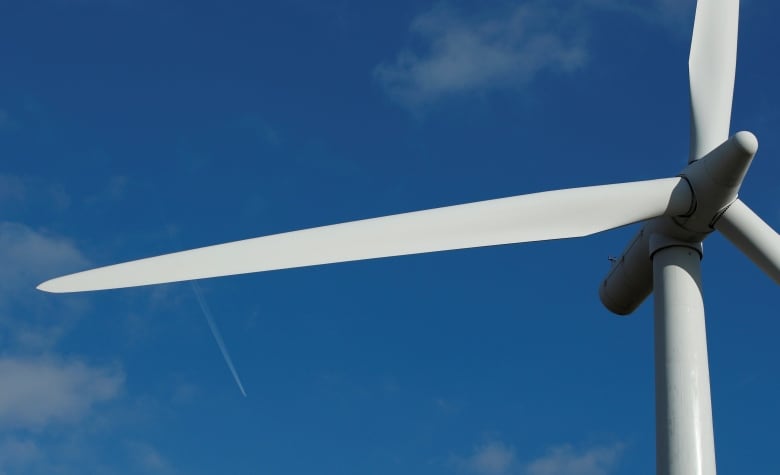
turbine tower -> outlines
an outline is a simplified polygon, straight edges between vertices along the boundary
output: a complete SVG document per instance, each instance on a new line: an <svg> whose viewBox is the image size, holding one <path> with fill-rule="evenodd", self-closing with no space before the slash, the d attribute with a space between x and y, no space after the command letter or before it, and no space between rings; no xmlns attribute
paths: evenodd
<svg viewBox="0 0 780 475"><path fill-rule="evenodd" d="M72 292L130 287L349 261L486 246L586 236L633 223L645 222L642 228L613 265L599 291L602 302L612 312L626 316L654 292L657 474L671 475L713 475L716 471L701 274L702 241L716 229L780 285L780 236L737 197L739 189L759 145L751 132L739 132L728 138L736 63L739 0L698 0L689 60L691 111L690 155L688 165L676 176L662 179L543 192L324 226L195 249L85 271L43 282L38 288L50 292Z"/></svg>

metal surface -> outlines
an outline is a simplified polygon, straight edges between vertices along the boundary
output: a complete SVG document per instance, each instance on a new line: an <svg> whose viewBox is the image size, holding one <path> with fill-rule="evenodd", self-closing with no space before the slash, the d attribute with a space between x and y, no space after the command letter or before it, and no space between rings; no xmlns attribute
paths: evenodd
<svg viewBox="0 0 780 475"><path fill-rule="evenodd" d="M657 475L714 475L716 471L705 322L701 286L700 251L685 244L662 248L653 255L655 310L656 459Z"/></svg>

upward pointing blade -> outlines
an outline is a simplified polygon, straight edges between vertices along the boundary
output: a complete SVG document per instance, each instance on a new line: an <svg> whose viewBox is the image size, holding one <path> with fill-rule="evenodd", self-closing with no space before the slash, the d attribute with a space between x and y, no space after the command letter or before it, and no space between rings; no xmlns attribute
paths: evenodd
<svg viewBox="0 0 780 475"><path fill-rule="evenodd" d="M196 249L109 266L54 279L41 284L38 288L50 292L71 292L129 287L332 263L467 248L583 236L666 214L677 215L687 212L691 203L690 188L680 177L646 181L569 189L518 196L357 221L279 234Z"/></svg>
<svg viewBox="0 0 780 475"><path fill-rule="evenodd" d="M689 61L689 72L691 107L691 144L689 162L699 159L728 138L736 64L738 25L739 0L698 0L697 5Z"/></svg>

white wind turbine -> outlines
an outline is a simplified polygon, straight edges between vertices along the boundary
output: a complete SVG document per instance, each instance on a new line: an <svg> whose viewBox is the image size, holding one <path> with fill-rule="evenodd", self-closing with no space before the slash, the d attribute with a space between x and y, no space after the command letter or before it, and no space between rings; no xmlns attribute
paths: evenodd
<svg viewBox="0 0 780 475"><path fill-rule="evenodd" d="M739 0L698 0L689 61L691 108L691 139L689 163L676 177L653 180L552 191L414 212L302 230L185 251L95 269L49 280L37 288L50 292L73 292L138 286L297 267L475 247L586 236L644 220L644 226L615 263L600 288L600 299L609 310L619 314L631 313L655 290L655 332L657 473L674 475L715 474L715 461L705 327L700 275L701 241L717 229L776 282L780 284L780 236L736 196L758 145L751 132L739 132L728 138L736 61Z"/></svg>

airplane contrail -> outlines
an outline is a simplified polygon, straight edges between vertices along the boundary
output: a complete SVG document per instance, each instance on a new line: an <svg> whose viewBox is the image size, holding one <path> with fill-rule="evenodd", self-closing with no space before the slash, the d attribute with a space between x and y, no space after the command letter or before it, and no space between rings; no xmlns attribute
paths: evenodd
<svg viewBox="0 0 780 475"><path fill-rule="evenodd" d="M237 372L233 364L223 340L209 308L203 296L200 288L195 280L189 282L190 283L199 304L202 310L218 346L229 369L239 389L244 397L247 396Z"/></svg>

